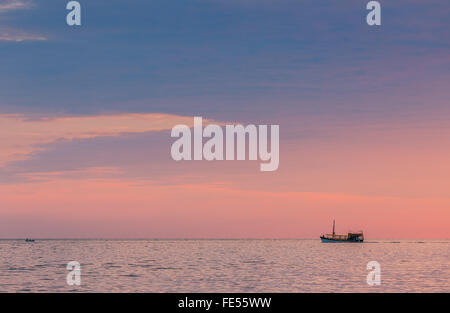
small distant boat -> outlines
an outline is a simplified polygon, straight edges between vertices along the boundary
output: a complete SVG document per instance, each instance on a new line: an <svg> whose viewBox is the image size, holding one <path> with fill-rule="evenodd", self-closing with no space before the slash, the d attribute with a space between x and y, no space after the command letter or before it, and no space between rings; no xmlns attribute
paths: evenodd
<svg viewBox="0 0 450 313"><path fill-rule="evenodd" d="M332 234L325 234L321 236L320 237L322 243L335 242L350 242L361 243L365 240L364 239L363 231L354 232L350 232L349 231L347 235L339 235L335 234L335 220L333 220L333 230Z"/></svg>
<svg viewBox="0 0 450 313"><path fill-rule="evenodd" d="M27 242L35 242L35 240L34 239L30 239L28 238L24 240Z"/></svg>

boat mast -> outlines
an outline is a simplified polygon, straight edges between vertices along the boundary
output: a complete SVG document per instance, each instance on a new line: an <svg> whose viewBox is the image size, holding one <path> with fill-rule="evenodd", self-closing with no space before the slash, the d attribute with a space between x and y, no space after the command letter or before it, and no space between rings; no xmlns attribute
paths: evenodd
<svg viewBox="0 0 450 313"><path fill-rule="evenodd" d="M332 234L334 238L335 235L335 220L333 220L333 233Z"/></svg>

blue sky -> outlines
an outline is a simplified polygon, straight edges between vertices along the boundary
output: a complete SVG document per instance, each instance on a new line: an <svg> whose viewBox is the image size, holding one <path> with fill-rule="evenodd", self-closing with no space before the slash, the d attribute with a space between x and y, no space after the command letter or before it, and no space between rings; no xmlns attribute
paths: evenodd
<svg viewBox="0 0 450 313"><path fill-rule="evenodd" d="M47 115L88 114L119 112L163 112L181 114L203 114L220 119L241 118L247 121L253 117L263 119L284 112L288 114L333 114L343 117L353 113L385 116L406 109L421 109L422 105L403 97L403 104L397 100L399 95L411 95L417 100L418 87L449 73L448 53L450 48L448 12L449 4L445 1L427 1L427 7L419 1L382 1L382 26L378 28L365 25L366 1L224 1L220 0L164 1L80 1L83 10L82 27L70 27L65 24L65 1L29 1L30 7L0 13L0 26L47 38L39 41L0 41L0 113L43 113Z"/></svg>
<svg viewBox="0 0 450 313"><path fill-rule="evenodd" d="M299 150L304 140L339 141L339 136L347 138L346 143L365 140L352 138L353 127L370 127L379 130L402 128L420 128L419 122L437 125L448 110L450 65L450 23L447 15L449 4L445 1L430 1L426 5L419 1L382 1L382 27L369 27L366 23L366 1L271 1L267 0L115 1L82 1L82 27L68 27L66 23L66 1L0 0L0 35L25 40L0 40L0 113L22 114L28 118L43 117L137 113L165 113L190 116L197 115L217 120L281 125L282 150ZM153 177L172 171L174 165L167 157L167 132L105 138L80 138L69 140L42 142L39 149L2 169L3 181L10 181L20 173L63 170L72 171L104 165L121 168L124 175ZM201 170L204 165L182 165L186 172ZM151 153L153 164L147 158ZM295 143L288 147L289 140Z"/></svg>

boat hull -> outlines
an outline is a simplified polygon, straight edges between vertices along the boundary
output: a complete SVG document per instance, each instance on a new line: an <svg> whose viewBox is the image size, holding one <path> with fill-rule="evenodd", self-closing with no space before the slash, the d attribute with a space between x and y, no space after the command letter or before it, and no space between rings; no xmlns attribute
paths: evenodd
<svg viewBox="0 0 450 313"><path fill-rule="evenodd" d="M364 241L362 240L340 240L325 238L324 237L320 237L322 243L361 243Z"/></svg>

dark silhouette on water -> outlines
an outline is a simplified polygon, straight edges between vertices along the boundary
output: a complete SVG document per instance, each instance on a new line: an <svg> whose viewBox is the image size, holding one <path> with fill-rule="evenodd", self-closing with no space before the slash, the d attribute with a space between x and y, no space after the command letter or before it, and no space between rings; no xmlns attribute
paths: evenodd
<svg viewBox="0 0 450 313"><path fill-rule="evenodd" d="M333 220L333 230L332 234L325 234L321 236L320 237L320 238L323 243L334 242L359 242L363 243L364 239L363 231L354 232L350 232L349 231L347 235L339 235L335 234L335 220Z"/></svg>

